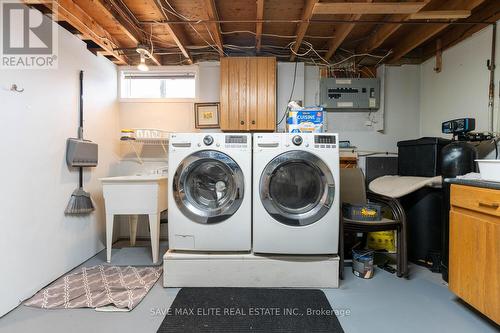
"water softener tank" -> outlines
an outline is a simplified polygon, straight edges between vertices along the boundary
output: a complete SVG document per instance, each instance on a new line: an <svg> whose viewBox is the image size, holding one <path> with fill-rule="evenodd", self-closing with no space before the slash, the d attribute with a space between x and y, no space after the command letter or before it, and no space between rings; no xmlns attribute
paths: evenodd
<svg viewBox="0 0 500 333"><path fill-rule="evenodd" d="M475 159L477 159L478 153L477 149L471 144L465 141L454 141L442 148L441 155L441 168L443 179L448 178L454 178L460 175L464 175L468 173L476 171L475 163ZM449 221L450 199L450 184L446 183L443 183L443 189L444 207L442 221L442 241L441 268L442 276L445 281L448 281L449 242Z"/></svg>
<svg viewBox="0 0 500 333"><path fill-rule="evenodd" d="M467 142L461 141L455 141L443 147L441 152L442 156L441 162L442 160L441 170L443 178L454 178L459 175L463 175L475 171L475 159L477 159L477 150L474 146Z"/></svg>

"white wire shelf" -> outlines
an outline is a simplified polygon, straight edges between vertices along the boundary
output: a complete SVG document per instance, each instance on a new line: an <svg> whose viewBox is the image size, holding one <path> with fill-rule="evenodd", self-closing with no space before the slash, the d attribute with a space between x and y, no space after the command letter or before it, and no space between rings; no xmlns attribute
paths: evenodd
<svg viewBox="0 0 500 333"><path fill-rule="evenodd" d="M168 147L170 132L162 130L154 129L133 129L133 136L130 137L121 135L121 141L129 144L136 156L139 163L142 164L144 163L139 150L139 146L161 146L164 152L166 157L168 156Z"/></svg>

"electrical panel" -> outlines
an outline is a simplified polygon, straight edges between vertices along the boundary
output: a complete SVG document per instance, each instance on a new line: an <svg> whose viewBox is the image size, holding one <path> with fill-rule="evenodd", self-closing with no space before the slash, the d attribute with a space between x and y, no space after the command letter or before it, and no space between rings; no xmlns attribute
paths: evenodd
<svg viewBox="0 0 500 333"><path fill-rule="evenodd" d="M380 107L380 80L377 78L322 78L320 82L320 105L327 109L332 109L336 111L343 111L356 110L365 111L378 110Z"/></svg>

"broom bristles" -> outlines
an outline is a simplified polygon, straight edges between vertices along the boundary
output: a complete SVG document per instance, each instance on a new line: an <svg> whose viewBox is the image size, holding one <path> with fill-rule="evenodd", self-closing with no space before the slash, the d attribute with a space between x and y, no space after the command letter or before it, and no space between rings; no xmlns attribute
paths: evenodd
<svg viewBox="0 0 500 333"><path fill-rule="evenodd" d="M85 192L82 188L77 188L73 193L69 201L64 214L74 215L91 213L94 209L93 203L89 193Z"/></svg>

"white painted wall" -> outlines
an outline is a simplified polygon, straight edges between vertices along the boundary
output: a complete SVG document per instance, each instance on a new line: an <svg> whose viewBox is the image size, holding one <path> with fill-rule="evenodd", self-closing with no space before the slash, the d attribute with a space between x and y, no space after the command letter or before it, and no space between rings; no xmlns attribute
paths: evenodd
<svg viewBox="0 0 500 333"><path fill-rule="evenodd" d="M295 71L295 63L277 62L277 83L276 102L277 122L280 122L277 127L277 131L282 132L286 130L286 118L285 114L289 100L296 101L302 101L303 105L305 105L305 89L306 85L305 76L305 70L306 66L302 63L297 63L297 67ZM294 73L295 75L295 86L293 86L294 80Z"/></svg>
<svg viewBox="0 0 500 333"><path fill-rule="evenodd" d="M218 62L206 62L196 65L197 69L196 97L193 101L171 102L120 102L120 124L121 128L156 128L174 132L192 132L199 131L195 129L194 102L219 102L220 80L220 67Z"/></svg>
<svg viewBox="0 0 500 333"><path fill-rule="evenodd" d="M2 268L0 288L0 317L47 284L103 249L105 221L101 187L97 178L107 176L111 165L118 160L119 140L116 67L105 58L95 56L87 50L84 43L67 31L59 28L59 70L0 70L0 149L2 153L0 199L0 218L2 230L0 234L0 264ZM78 74L80 69L85 70L85 137L99 143L99 167L85 170L85 189L91 192L97 210L92 215L84 217L68 217L63 214L72 192L78 185L78 172L68 170L65 161L66 138L76 136L78 123ZM14 93L7 90L13 82L25 90L22 94Z"/></svg>
<svg viewBox="0 0 500 333"><path fill-rule="evenodd" d="M367 126L368 112L346 113L328 113L328 131L340 132L342 139L349 140L361 149L383 151L396 151L396 144L399 140L416 138L419 134L419 101L420 77L419 66L404 66L400 67L387 67L385 77L385 85L384 126L384 132L377 131L379 125ZM122 102L120 106L120 127L125 128L150 127L179 132L184 131L195 131L193 102L173 103L138 103ZM297 67L296 80L292 100L300 100L307 106L319 104L319 71L317 67L309 66L299 63ZM197 101L204 102L212 102L219 101L219 68L218 63L199 63ZM281 119L291 93L295 63L279 63L277 67L277 120ZM277 129L284 130L285 126L285 120ZM371 115L377 122L377 112Z"/></svg>
<svg viewBox="0 0 500 333"><path fill-rule="evenodd" d="M419 103L420 75L419 66L411 65L398 67L386 67L384 81L384 102L380 109L384 112L383 118L384 126L384 131L378 131L377 124L366 126L369 116L369 112L328 112L328 131L340 133L340 140L348 140L360 150L397 152L397 141L417 138L419 134ZM319 68L307 65L305 73L305 105L317 105L319 101ZM375 117L375 121L379 121L377 113L371 113L371 117ZM380 75L384 75L384 71L380 71Z"/></svg>
<svg viewBox="0 0 500 333"><path fill-rule="evenodd" d="M434 73L435 58L430 59L421 65L420 124L420 136L441 136L441 122L457 118L470 117L476 118L476 131L488 131L488 104L489 72L486 66L488 60L491 56L491 45L492 27L488 27L475 34L471 37L451 48L443 52L443 65L442 72ZM498 117L498 111L500 102L498 92L500 76L500 50L497 49L496 61L497 65L495 84L496 131L499 132L500 125ZM497 37L497 48L500 48L500 33Z"/></svg>

